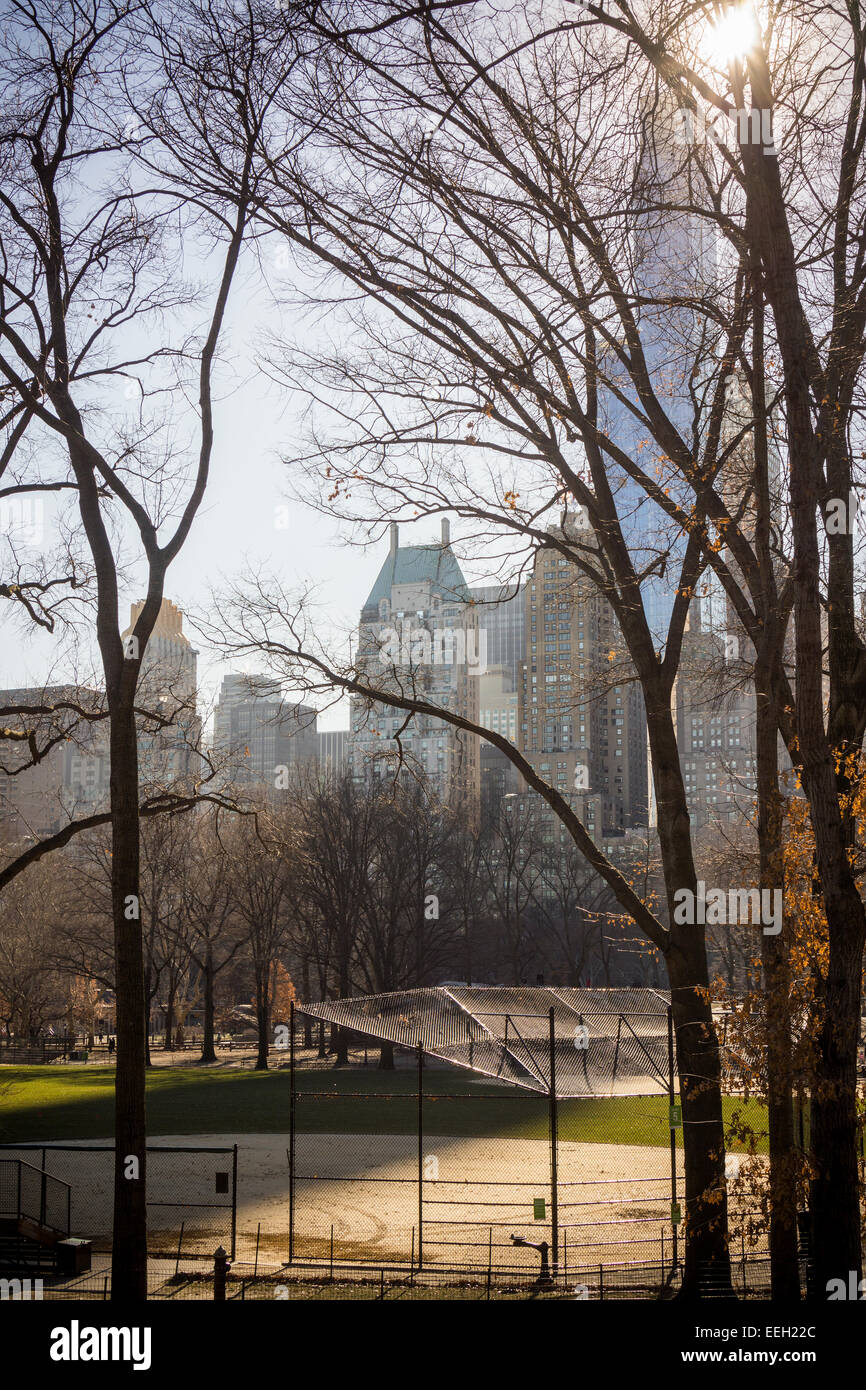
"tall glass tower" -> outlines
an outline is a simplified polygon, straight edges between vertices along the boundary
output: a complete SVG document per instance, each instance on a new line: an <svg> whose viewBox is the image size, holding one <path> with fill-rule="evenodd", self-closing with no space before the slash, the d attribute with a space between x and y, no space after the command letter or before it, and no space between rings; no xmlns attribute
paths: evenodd
<svg viewBox="0 0 866 1390"><path fill-rule="evenodd" d="M701 325L693 306L713 272L709 241L701 218L684 210L688 204L684 148L676 144L676 121L660 107L648 123L652 136L641 158L635 183L635 208L631 248L632 263L631 288L641 342L653 390L673 425L691 448L700 434L695 402L700 391ZM644 609L659 650L665 646L684 544L677 527L616 462L610 460L608 470L622 529L638 574L650 572L640 588ZM689 493L677 479L671 464L633 407L642 412L627 366L609 353L606 369L609 386L600 393L601 421L610 439L664 489L685 504Z"/></svg>

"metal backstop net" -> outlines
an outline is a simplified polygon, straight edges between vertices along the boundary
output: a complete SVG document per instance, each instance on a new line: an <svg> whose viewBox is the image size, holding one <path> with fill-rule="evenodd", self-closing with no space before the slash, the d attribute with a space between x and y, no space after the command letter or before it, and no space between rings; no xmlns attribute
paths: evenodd
<svg viewBox="0 0 866 1390"><path fill-rule="evenodd" d="M355 1073L351 1087L319 1091L292 1059L290 1138L290 1258L390 1259L500 1267L538 1260L538 1255L511 1240L547 1241L554 1267L652 1259L670 1270L677 1262L677 1170L672 1039L667 996L651 989L503 988L441 987L297 1006L299 1011L367 1041L415 1051L414 1071L368 1073L371 1084L363 1091ZM634 1123L634 1146L604 1142L611 1104L626 1096ZM364 1121L364 1105L376 1105L377 1126Z"/></svg>
<svg viewBox="0 0 866 1390"><path fill-rule="evenodd" d="M560 1098L647 1094L669 1085L669 997L654 989L440 987L412 990L297 1006L301 1012L379 1041L415 1048L476 1073Z"/></svg>
<svg viewBox="0 0 866 1390"><path fill-rule="evenodd" d="M148 1253L155 1256L180 1254L187 1259L212 1259L216 1247L221 1244L234 1257L236 1237L237 1187L237 1147L219 1147L147 1145L147 1171ZM105 1144L58 1144L0 1145L0 1158L23 1160L36 1175L31 1181L38 1184L41 1172L68 1185L68 1227L73 1235L91 1240L96 1251L111 1250L114 1177L114 1146Z"/></svg>

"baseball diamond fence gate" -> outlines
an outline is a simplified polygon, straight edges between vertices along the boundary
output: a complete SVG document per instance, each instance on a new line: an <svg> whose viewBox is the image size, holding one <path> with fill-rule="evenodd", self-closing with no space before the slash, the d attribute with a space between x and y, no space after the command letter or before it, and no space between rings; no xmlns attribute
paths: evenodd
<svg viewBox="0 0 866 1390"><path fill-rule="evenodd" d="M679 1265L678 1126L670 1012L667 998L654 990L440 989L297 1005L297 1012L361 1036L365 1042L410 1048L415 1054L414 1078L399 1072L371 1071L369 1089L317 1089L315 1070L306 1074L296 1058L294 1005L289 1029L290 1109L288 1204L289 1260L404 1262L415 1268L446 1262L493 1269L548 1260L554 1272L591 1264L651 1260L672 1275ZM635 1143L604 1143L605 1116L592 1108L622 1099L630 1106ZM454 1084L454 1071L444 1061L473 1072L471 1091Z"/></svg>
<svg viewBox="0 0 866 1390"><path fill-rule="evenodd" d="M214 1249L222 1244L234 1259L236 1253L238 1156L236 1144L229 1147L147 1145L148 1255L212 1261ZM91 1240L95 1251L111 1251L113 1218L114 1146L105 1143L0 1144L0 1156L19 1159L68 1186L68 1227L73 1234Z"/></svg>

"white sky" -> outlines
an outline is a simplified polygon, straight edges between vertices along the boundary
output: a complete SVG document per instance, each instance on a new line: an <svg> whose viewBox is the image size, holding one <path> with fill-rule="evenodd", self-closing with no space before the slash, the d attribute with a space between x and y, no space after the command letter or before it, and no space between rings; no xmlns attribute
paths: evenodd
<svg viewBox="0 0 866 1390"><path fill-rule="evenodd" d="M280 455L293 453L302 432L303 395L286 393L255 368L256 346L263 331L271 331L280 319L287 339L295 332L309 343L311 328L300 313L278 315L256 265L249 263L234 287L229 323L220 346L224 365L217 378L217 393L223 389L216 413L215 443L208 489L187 543L169 570L165 594L186 613L210 609L210 594L249 567L275 572L289 590L316 585L316 607L329 613L336 641L357 625L361 606L387 553L387 538L363 549L347 543L339 521L287 497L287 472ZM9 609L0 612L0 688L35 686L75 679L74 663L54 639L9 621ZM223 663L186 629L198 651L202 713L206 713L216 699L223 674L242 666ZM421 519L416 526L401 526L402 543L427 543L438 539L439 521ZM323 711L320 728L348 727L348 703L344 701ZM122 612L125 621L130 603L144 595L133 575L123 588ZM49 549L56 533L51 499L44 507L44 542ZM277 529L277 509L289 508L289 529ZM78 679L93 679L84 664L78 664ZM197 420L187 415L187 427L194 440ZM316 330L327 334L329 321L320 319ZM236 385L226 394L225 386L234 376ZM246 662L245 670L257 669L256 662Z"/></svg>

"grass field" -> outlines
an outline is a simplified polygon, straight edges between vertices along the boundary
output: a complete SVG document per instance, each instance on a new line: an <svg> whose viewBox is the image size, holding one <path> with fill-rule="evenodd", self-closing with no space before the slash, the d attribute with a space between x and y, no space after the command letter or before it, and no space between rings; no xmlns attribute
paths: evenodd
<svg viewBox="0 0 866 1390"><path fill-rule="evenodd" d="M289 1127L289 1078L287 1070L260 1073L244 1070L172 1069L155 1067L148 1075L148 1129L158 1135L286 1133ZM0 1071L0 1143L98 1139L112 1135L114 1068L22 1067L1 1066ZM413 1073L353 1069L297 1073L297 1129L305 1133L414 1134L418 1119ZM423 1127L426 1135L546 1138L548 1122L547 1099L432 1070L426 1074ZM669 1140L667 1096L659 1096L559 1102L559 1133L562 1140L667 1147ZM766 1111L756 1102L728 1096L725 1100L726 1119L736 1112L759 1132L766 1130ZM374 1093L373 1100L352 1097L359 1091ZM327 1093L327 1099L312 1098L312 1093Z"/></svg>
<svg viewBox="0 0 866 1390"><path fill-rule="evenodd" d="M288 1068L259 1073L244 1068L155 1067L148 1074L148 1134L170 1151L151 1155L148 1177L151 1254L177 1250L182 1218L184 1255L194 1259L226 1242L228 1215L213 1204L214 1172L225 1170L231 1145L238 1145L237 1252L241 1262L260 1258L278 1267L288 1253L288 1138L290 1093ZM301 1259L350 1261L408 1263L416 1248L419 1214L416 1073L408 1068L389 1073L357 1066L297 1071L293 1251ZM550 1212L537 1217L534 1199L550 1195L549 1108L547 1098L432 1067L423 1074L423 1219L425 1262L534 1268L536 1257L529 1249L515 1253L508 1232L548 1232ZM658 1258L671 1246L669 1120L667 1095L560 1101L558 1159L561 1231L574 1265ZM0 1067L0 1144L109 1140L112 1134L114 1069L100 1066ZM110 1249L113 1154L71 1148L51 1154L48 1171L71 1186L73 1227L94 1240L97 1251ZM737 1110L759 1132L766 1128L762 1107L729 1096L724 1103L729 1120ZM185 1160L182 1149L198 1145L208 1149ZM372 1283L355 1296L381 1297ZM321 1297L312 1285L292 1296ZM385 1296L413 1297L401 1285ZM29 1162L43 1162L38 1147Z"/></svg>

